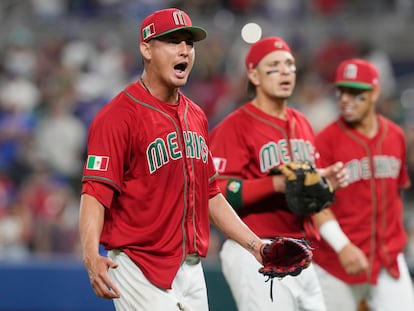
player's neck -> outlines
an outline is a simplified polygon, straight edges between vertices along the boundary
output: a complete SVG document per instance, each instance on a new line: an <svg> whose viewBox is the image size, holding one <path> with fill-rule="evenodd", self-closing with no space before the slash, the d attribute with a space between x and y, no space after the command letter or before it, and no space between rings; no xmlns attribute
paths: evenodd
<svg viewBox="0 0 414 311"><path fill-rule="evenodd" d="M257 98L256 96L256 98L252 100L252 104L267 114L271 116L279 118L285 120L287 120L286 108L287 104L285 99L276 100L276 102L274 99L270 100L266 98Z"/></svg>
<svg viewBox="0 0 414 311"><path fill-rule="evenodd" d="M140 83L149 94L155 97L164 102L175 105L179 103L179 92L178 88L172 89L164 88L159 86L155 87L151 86L156 84L151 84L150 82L146 81L146 77L142 76L140 79Z"/></svg>
<svg viewBox="0 0 414 311"><path fill-rule="evenodd" d="M355 127L356 130L368 138L373 138L378 132L379 124L378 119L376 114L373 114L363 120L358 124Z"/></svg>

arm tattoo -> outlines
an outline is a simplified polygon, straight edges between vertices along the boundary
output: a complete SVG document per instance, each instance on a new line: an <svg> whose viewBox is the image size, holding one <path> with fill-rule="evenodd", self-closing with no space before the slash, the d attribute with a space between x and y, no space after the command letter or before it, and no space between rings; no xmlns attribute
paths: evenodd
<svg viewBox="0 0 414 311"><path fill-rule="evenodd" d="M247 246L248 250L250 251L254 251L256 248L256 242L254 241L250 241Z"/></svg>

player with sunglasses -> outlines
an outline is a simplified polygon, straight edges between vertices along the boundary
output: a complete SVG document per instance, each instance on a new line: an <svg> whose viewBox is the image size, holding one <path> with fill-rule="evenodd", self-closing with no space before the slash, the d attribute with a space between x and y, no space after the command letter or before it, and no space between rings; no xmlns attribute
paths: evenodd
<svg viewBox="0 0 414 311"><path fill-rule="evenodd" d="M282 175L269 175L269 170L296 161L305 161L313 164L331 183L334 188L346 185L347 175L342 163L334 163L328 167L319 166L315 156L314 135L311 126L303 114L291 107L289 102L295 87L296 79L296 69L294 53L281 37L271 36L261 39L250 46L245 61L248 83L247 88L250 100L228 115L210 133L210 145L219 176L217 182L223 193L244 222L265 242L280 236L306 240L310 243L317 238L317 230L314 226L310 215L298 214L289 209L286 198L286 177ZM222 272L231 290L239 311L263 311L284 310L319 311L330 310L325 308L321 290L312 264L296 276L288 276L270 284L271 294L269 298L269 283L265 283L265 278L257 272L260 267L254 260L250 260L248 253L229 237L223 244L220 254Z"/></svg>
<svg viewBox="0 0 414 311"><path fill-rule="evenodd" d="M375 67L370 63L361 59L350 59L342 62L337 69L335 85L340 117L317 135L315 143L320 155L321 166L326 166L341 160L349 171L349 185L337 191L334 203L314 217L322 239L319 246L315 248L314 255L315 268L319 278L328 310L344 311L356 310L359 303L364 300L371 311L388 310L414 310L413 286L403 254L406 238L402 220L403 208L401 192L410 186L406 163L407 154L405 137L401 128L383 116L376 113L376 104L380 95L379 75Z"/></svg>

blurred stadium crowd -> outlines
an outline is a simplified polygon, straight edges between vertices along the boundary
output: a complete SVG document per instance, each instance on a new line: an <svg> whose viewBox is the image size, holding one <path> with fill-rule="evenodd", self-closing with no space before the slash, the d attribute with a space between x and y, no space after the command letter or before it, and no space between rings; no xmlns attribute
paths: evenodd
<svg viewBox="0 0 414 311"><path fill-rule="evenodd" d="M227 114L246 100L245 90L246 80L243 62L248 45L240 38L240 30L245 23L256 22L263 28L263 36L277 35L286 39L293 48L298 68L296 89L290 104L305 113L317 132L337 115L331 84L333 72L340 60L349 57L365 57L378 65L382 81L383 95L377 109L402 126L406 132L409 150L409 171L414 182L414 41L409 39L414 29L414 4L412 0L368 0L364 1L326 0L204 0L162 1L158 0L2 0L0 4L0 17L2 24L0 31L0 260L20 260L30 256L80 255L77 223L81 173L85 155L85 144L88 127L95 114L109 99L129 82L137 79L141 71L141 61L138 56L139 24L143 17L155 9L172 6L182 8L209 31L208 39L196 46L196 64L184 92L204 109L212 127ZM414 270L414 186L405 196L405 222L409 239L407 246L407 260ZM215 261L222 238L219 233L213 231L209 258Z"/></svg>

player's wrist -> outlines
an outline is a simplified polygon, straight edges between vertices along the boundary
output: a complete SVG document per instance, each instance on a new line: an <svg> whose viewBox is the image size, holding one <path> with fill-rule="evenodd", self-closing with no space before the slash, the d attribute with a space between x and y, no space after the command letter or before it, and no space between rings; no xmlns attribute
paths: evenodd
<svg viewBox="0 0 414 311"><path fill-rule="evenodd" d="M336 253L339 253L346 245L350 243L349 239L343 231L340 226L337 220L330 220L320 225L319 230L320 234L329 245L334 249Z"/></svg>
<svg viewBox="0 0 414 311"><path fill-rule="evenodd" d="M266 243L264 243L260 245L259 250L259 254L262 264L264 263L265 254L264 253L264 249L266 245Z"/></svg>
<svg viewBox="0 0 414 311"><path fill-rule="evenodd" d="M284 175L276 175L272 176L272 183L274 192L279 193L285 193L286 184L285 181L286 179Z"/></svg>

